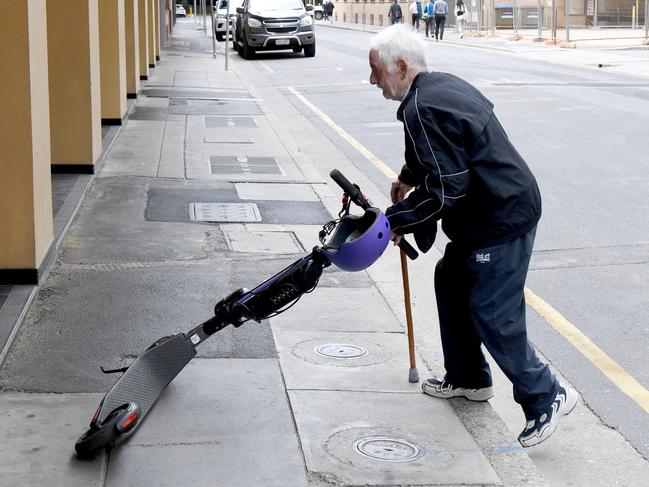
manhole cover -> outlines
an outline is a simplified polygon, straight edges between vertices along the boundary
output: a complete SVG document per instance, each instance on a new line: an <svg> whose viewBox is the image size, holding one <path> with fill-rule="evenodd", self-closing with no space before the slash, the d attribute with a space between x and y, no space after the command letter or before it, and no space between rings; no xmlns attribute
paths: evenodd
<svg viewBox="0 0 649 487"><path fill-rule="evenodd" d="M362 357L368 354L368 351L362 347L348 344L322 344L314 347L313 351L321 356L337 358L353 358Z"/></svg>
<svg viewBox="0 0 649 487"><path fill-rule="evenodd" d="M262 221L261 215L257 206L255 203L190 203L189 206L190 221L243 223L252 222L258 222Z"/></svg>
<svg viewBox="0 0 649 487"><path fill-rule="evenodd" d="M420 455L420 449L415 445L403 439L387 437L369 437L356 440L353 444L353 450L362 455L380 461L397 463L398 462L407 462L415 460Z"/></svg>

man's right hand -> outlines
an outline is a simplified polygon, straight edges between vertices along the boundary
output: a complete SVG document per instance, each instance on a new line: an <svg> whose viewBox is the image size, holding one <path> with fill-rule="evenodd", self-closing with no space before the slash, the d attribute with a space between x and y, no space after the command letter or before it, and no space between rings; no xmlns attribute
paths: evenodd
<svg viewBox="0 0 649 487"><path fill-rule="evenodd" d="M395 179L392 183L390 192L391 200L393 204L397 203L403 200L412 187L404 183L400 179Z"/></svg>

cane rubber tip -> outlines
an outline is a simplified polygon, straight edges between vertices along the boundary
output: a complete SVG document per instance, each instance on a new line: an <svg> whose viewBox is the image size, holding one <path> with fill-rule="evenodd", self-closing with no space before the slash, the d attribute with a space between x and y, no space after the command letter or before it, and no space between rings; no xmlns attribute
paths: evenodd
<svg viewBox="0 0 649 487"><path fill-rule="evenodd" d="M416 368L411 368L409 371L409 382L414 383L418 383L419 381L419 376L418 372Z"/></svg>

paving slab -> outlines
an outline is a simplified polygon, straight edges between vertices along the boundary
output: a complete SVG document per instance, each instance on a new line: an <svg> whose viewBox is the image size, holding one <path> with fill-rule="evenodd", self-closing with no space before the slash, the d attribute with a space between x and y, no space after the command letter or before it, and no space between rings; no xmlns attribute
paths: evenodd
<svg viewBox="0 0 649 487"><path fill-rule="evenodd" d="M500 479L464 427L448 402L423 395L330 391L288 391L312 485L373 486L415 485L420 486L447 485L503 485ZM392 461L384 461L361 454L357 449L363 445L370 445L369 452Z"/></svg>
<svg viewBox="0 0 649 487"><path fill-rule="evenodd" d="M197 359L191 362L168 388L135 434L120 447L113 450L107 470L106 487L141 486L147 485L166 486L190 485L195 486L240 486L251 485L286 487L298 487L307 485L304 465L277 361L272 359L246 360Z"/></svg>
<svg viewBox="0 0 649 487"><path fill-rule="evenodd" d="M159 337L187 331L213 315L213 308L217 301L240 287L252 287L261 281L260 275L272 275L283 268L276 261L254 261L248 262L213 262L181 264L160 263L158 267L142 267L126 265L98 265L58 268L51 270L16 336L0 371L0 388L16 391L49 392L105 392L116 380L117 376L101 374L99 366L120 367L126 365ZM276 356L269 322L258 323L251 321L238 328L228 327L213 335L198 348L198 355L205 357L269 358Z"/></svg>
<svg viewBox="0 0 649 487"><path fill-rule="evenodd" d="M184 179L185 174L184 157L184 142L186 127L186 121L167 121L165 127L159 163L155 177Z"/></svg>
<svg viewBox="0 0 649 487"><path fill-rule="evenodd" d="M87 428L91 417L101 399L102 394L36 394L2 393L0 399L0 486L5 487L21 486L38 487L84 487L102 484L104 474L105 456L101 454L93 460L85 461L77 459L74 449L74 444Z"/></svg>
<svg viewBox="0 0 649 487"><path fill-rule="evenodd" d="M273 319L273 329L279 331L340 331L363 332L384 332L403 333L403 329L383 298L376 288L356 288L336 287L334 288L319 288L315 291L317 298L313 294L305 296L286 313L281 314Z"/></svg>
<svg viewBox="0 0 649 487"><path fill-rule="evenodd" d="M291 184L287 184L279 183L275 184L259 183L239 183L235 185L239 198L247 200L273 200L306 201L319 201L318 197L314 192L309 185Z"/></svg>
<svg viewBox="0 0 649 487"><path fill-rule="evenodd" d="M211 251L227 249L225 242L216 226L180 223L190 220L187 205L176 208L172 206L178 201L163 195L158 204L162 212L171 208L184 219L168 219L163 221L179 223L150 222L149 211L155 215L149 203L155 194L155 190L148 191L151 180L139 178L103 178L95 179L84 200L75 220L68 233L62 251L65 262L126 262L186 260L206 257ZM213 184L212 193L226 192L228 188ZM145 241L139 240L146 234Z"/></svg>
<svg viewBox="0 0 649 487"><path fill-rule="evenodd" d="M185 144L186 151L187 177L191 179L234 178L245 180L281 181L290 180L303 180L304 177L293 159L292 154L278 138L274 128L265 115L256 115L252 117L241 117L239 113L220 113L221 117L193 115L188 115L188 129ZM233 170L218 174L211 174L209 162L210 156L255 157L273 157L277 159L279 166L273 173L256 174L254 173L242 174L241 170ZM226 126L211 127L217 118L223 119ZM228 138L232 138L231 143L224 143L214 144L215 140L226 142ZM247 126L252 119L257 127L252 129ZM247 123L239 127L236 123L245 118ZM241 141L249 142L249 137L253 137L253 143L241 143Z"/></svg>
<svg viewBox="0 0 649 487"><path fill-rule="evenodd" d="M253 144L256 140L248 135L221 134L216 135L208 135L204 136L203 141L210 144Z"/></svg>
<svg viewBox="0 0 649 487"><path fill-rule="evenodd" d="M281 332L275 331L274 337L287 389L335 390L416 393L421 394L420 384L408 382L409 367L408 341L406 334L386 333L350 333L336 332L332 333L312 331L306 332L287 331Z"/></svg>
<svg viewBox="0 0 649 487"><path fill-rule="evenodd" d="M290 253L304 253L304 249L300 244L295 235L290 232L250 232L246 230L241 231L225 229L224 235L229 248L234 252L251 253L283 254Z"/></svg>
<svg viewBox="0 0 649 487"><path fill-rule="evenodd" d="M190 222L190 214L189 207L190 203L241 203L232 185L220 184L214 181L210 187L200 186L177 185L172 188L153 188L148 191L147 196L145 215L147 220L165 222ZM323 224L331 219L330 215L319 201L301 201L255 200L264 223L273 224ZM218 223L200 223L192 222L196 228L203 228L206 233L211 225L215 230ZM192 226L186 226L189 232Z"/></svg>

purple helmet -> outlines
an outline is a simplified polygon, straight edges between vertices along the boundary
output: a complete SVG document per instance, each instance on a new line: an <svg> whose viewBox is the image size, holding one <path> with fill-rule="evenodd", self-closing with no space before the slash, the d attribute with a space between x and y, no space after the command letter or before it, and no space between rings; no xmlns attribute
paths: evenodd
<svg viewBox="0 0 649 487"><path fill-rule="evenodd" d="M352 215L346 215L342 217L329 241L321 249L322 253L334 264L341 269L350 272L363 270L370 266L382 255L390 240L390 226L386 216L382 211L374 207L370 207L365 210L364 214L360 216Z"/></svg>

